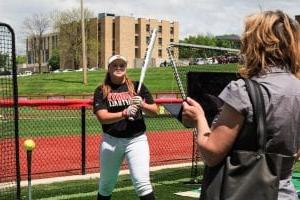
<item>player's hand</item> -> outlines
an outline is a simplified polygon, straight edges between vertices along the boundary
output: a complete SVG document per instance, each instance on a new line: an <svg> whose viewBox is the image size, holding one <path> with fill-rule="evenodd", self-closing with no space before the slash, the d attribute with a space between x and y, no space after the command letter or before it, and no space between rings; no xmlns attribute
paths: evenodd
<svg viewBox="0 0 300 200"><path fill-rule="evenodd" d="M186 101L184 102L183 103L182 120L183 124L187 127L194 128L197 126L197 122L198 122L200 118L205 116L204 112L200 104L194 100L188 97Z"/></svg>
<svg viewBox="0 0 300 200"><path fill-rule="evenodd" d="M135 96L131 98L131 103L132 105L136 105L141 108L142 108L144 103L143 100L141 96Z"/></svg>
<svg viewBox="0 0 300 200"><path fill-rule="evenodd" d="M123 110L122 115L123 117L128 118L134 118L136 116L139 109L140 108L136 105L130 105L130 106Z"/></svg>

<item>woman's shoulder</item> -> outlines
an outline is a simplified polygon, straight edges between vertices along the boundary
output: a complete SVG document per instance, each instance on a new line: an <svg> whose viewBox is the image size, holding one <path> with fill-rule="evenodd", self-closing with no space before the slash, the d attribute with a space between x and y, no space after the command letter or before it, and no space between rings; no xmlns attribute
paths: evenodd
<svg viewBox="0 0 300 200"><path fill-rule="evenodd" d="M231 81L223 90L220 94L219 97L220 98L226 103L239 112L244 114L248 112L251 105L249 97L247 92L246 89L245 81L242 79L236 79L238 80Z"/></svg>
<svg viewBox="0 0 300 200"><path fill-rule="evenodd" d="M102 89L103 85L101 84L97 86L94 91L96 93L102 93Z"/></svg>
<svg viewBox="0 0 300 200"><path fill-rule="evenodd" d="M132 84L133 82L134 86L138 86L139 82L140 81L134 80L132 80Z"/></svg>
<svg viewBox="0 0 300 200"><path fill-rule="evenodd" d="M230 82L229 83L225 88L226 89L230 91L246 91L246 85L244 79L236 79L238 80L234 80Z"/></svg>
<svg viewBox="0 0 300 200"><path fill-rule="evenodd" d="M135 89L137 89L140 82L138 81L132 81L133 84ZM141 87L142 85L142 88L145 88L146 87L144 83L142 83Z"/></svg>

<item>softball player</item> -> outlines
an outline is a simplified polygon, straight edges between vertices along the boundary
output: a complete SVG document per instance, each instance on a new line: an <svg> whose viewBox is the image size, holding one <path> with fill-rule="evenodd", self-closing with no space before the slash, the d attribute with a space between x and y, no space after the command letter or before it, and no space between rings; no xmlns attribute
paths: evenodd
<svg viewBox="0 0 300 200"><path fill-rule="evenodd" d="M131 81L126 74L127 60L123 56L115 55L110 58L108 62L108 70L103 84L96 89L94 95L94 112L102 126L103 132L103 140L100 149L100 177L98 195L97 200L106 200L110 199L118 177L120 166L125 157L127 161L134 188L137 194L141 200L153 200L155 199L152 187L150 181L149 168L150 158L148 141L145 134L146 126L142 115L142 111L147 114L152 115L156 115L158 109L148 89L143 85L139 96L135 93L139 82Z"/></svg>

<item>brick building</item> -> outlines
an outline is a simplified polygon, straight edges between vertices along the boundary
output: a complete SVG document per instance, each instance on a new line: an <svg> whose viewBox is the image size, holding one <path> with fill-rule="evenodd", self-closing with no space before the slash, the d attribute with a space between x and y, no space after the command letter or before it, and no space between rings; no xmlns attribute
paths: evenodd
<svg viewBox="0 0 300 200"><path fill-rule="evenodd" d="M56 33L52 33L48 34L45 34L42 40L42 53L41 51L42 56L43 70L41 71L46 71L49 69L45 69L46 63L52 54L52 51L57 48L58 48L58 34ZM33 37L28 37L26 40L26 51L28 66L30 67L37 66L38 60L38 42L37 38Z"/></svg>
<svg viewBox="0 0 300 200"><path fill-rule="evenodd" d="M104 13L100 13L97 18L89 19L87 25L87 38L93 38L97 45L97 50L87 47L88 67L92 67L107 68L107 62L109 57L115 54L120 54L124 56L128 59L128 64L129 68L141 67L143 61L144 55L150 35L152 29L154 28L158 29L158 33L155 45L152 54L151 66L156 66L168 59L168 57L166 49L170 42L178 42L179 28L178 22L173 22L162 20L140 18L136 18L128 16L115 16L114 14ZM59 43L60 33L54 33L45 36L43 40L45 44L43 47L43 62L45 66L51 54L51 48L62 48ZM28 63L37 63L37 54L29 48L36 42L33 37L32 39L27 39L27 51ZM73 62L61 51L60 59L61 65L61 69L70 68L77 69Z"/></svg>

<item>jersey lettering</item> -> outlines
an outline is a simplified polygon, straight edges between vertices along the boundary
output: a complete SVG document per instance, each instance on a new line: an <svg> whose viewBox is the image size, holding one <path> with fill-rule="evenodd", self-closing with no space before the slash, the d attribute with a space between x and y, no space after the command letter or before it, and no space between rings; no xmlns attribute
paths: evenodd
<svg viewBox="0 0 300 200"><path fill-rule="evenodd" d="M110 93L107 98L108 103L109 107L122 107L130 105L131 96L130 96L129 92L123 92L119 93Z"/></svg>

